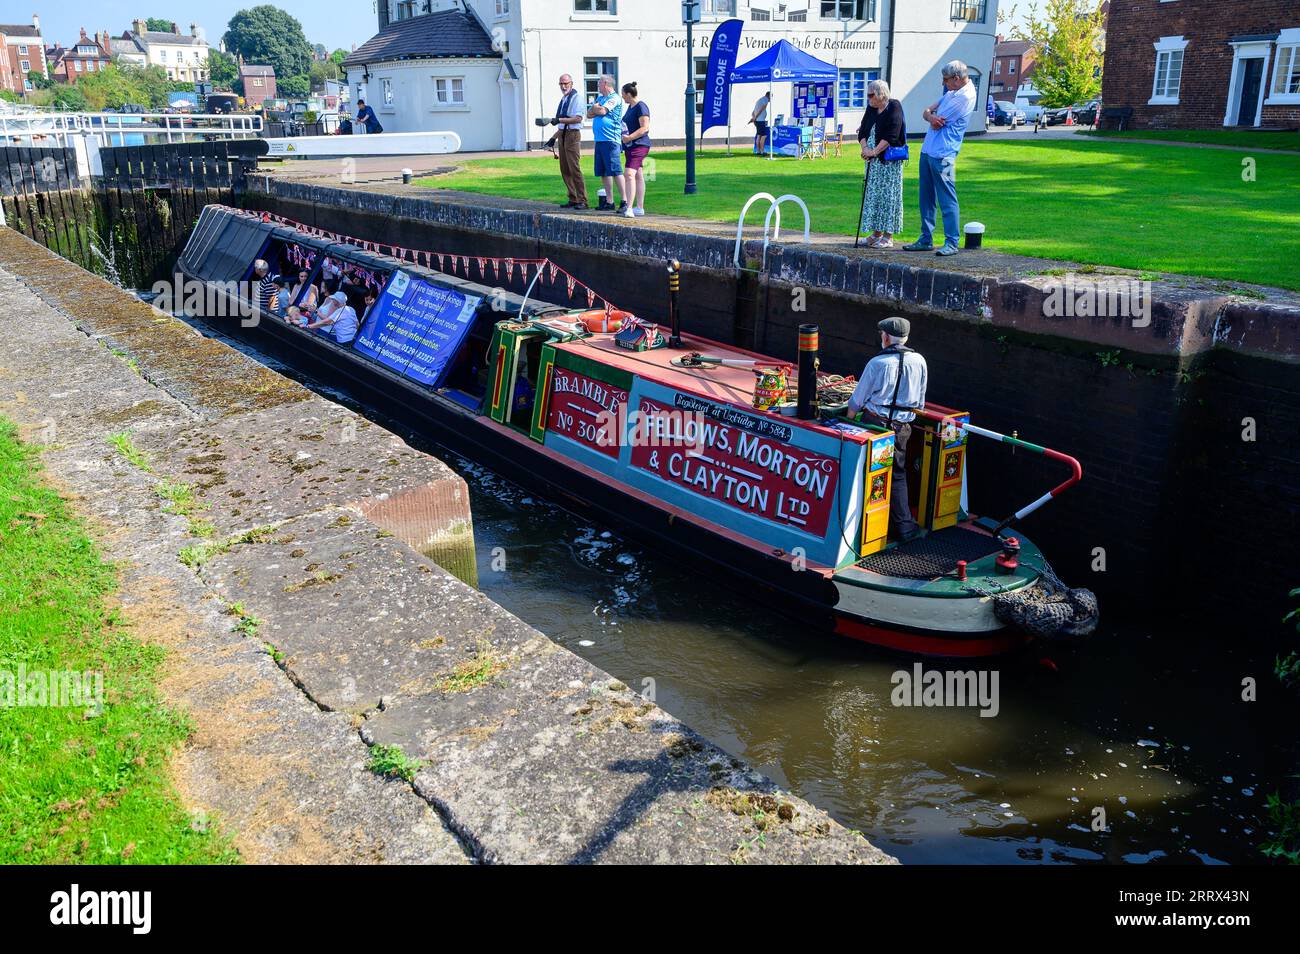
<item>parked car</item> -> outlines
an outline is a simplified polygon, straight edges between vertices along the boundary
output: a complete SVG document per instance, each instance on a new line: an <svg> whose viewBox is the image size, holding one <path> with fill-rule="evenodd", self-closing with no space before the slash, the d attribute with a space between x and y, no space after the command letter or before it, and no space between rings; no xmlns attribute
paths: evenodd
<svg viewBox="0 0 1300 954"><path fill-rule="evenodd" d="M1038 104L1017 102L1016 108L1023 112L1027 123L1037 123L1039 120L1048 110Z"/></svg>
<svg viewBox="0 0 1300 954"><path fill-rule="evenodd" d="M999 126L1009 126L1014 129L1017 125L1023 125L1026 120L1026 114L1012 104L1002 101L995 101L994 106L993 124Z"/></svg>
<svg viewBox="0 0 1300 954"><path fill-rule="evenodd" d="M1074 123L1078 125L1095 125L1101 106L1100 101L1093 101L1086 104L1078 104L1049 112L1046 122L1047 126L1065 124L1068 113L1073 113Z"/></svg>

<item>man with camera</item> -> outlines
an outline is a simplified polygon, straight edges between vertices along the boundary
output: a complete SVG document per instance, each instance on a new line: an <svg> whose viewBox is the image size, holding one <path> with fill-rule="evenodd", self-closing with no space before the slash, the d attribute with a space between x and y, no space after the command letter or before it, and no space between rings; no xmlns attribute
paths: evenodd
<svg viewBox="0 0 1300 954"><path fill-rule="evenodd" d="M588 208L585 182L580 163L581 125L585 117L585 110L580 96L575 88L570 75L565 74L558 78L562 96L554 117L549 120L537 119L537 125L559 125L559 130L546 144L560 163L561 174L568 192L569 201L562 208L584 209Z"/></svg>

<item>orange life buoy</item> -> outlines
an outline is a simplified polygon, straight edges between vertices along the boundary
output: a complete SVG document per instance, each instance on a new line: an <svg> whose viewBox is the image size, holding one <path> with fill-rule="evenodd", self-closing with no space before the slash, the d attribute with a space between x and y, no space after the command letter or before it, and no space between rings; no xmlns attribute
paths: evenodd
<svg viewBox="0 0 1300 954"><path fill-rule="evenodd" d="M584 312L576 319L591 333L616 333L627 319L634 317L630 312L615 310L607 312L602 309Z"/></svg>

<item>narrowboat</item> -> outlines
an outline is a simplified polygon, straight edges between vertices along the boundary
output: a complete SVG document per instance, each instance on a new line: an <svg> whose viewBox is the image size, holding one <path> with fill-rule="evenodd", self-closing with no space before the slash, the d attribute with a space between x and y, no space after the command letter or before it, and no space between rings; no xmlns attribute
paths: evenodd
<svg viewBox="0 0 1300 954"><path fill-rule="evenodd" d="M895 433L849 419L830 393L844 382L817 373L815 326L801 328L798 372L783 361L680 332L675 290L663 325L593 304L598 296L586 289L587 308L568 308L536 299L538 283L586 288L547 260L477 259L382 246L272 221L268 215L209 205L202 213L176 266L185 279L203 284L203 296L187 295L190 310L387 410L440 444L669 555L687 558L770 602L802 622L891 650L944 657L986 656L1017 649L1036 637L1085 635L1097 620L1092 594L1063 586L1038 548L1011 525L1081 479L1081 466L1068 455L978 427L964 410L929 403L914 423L906 472L922 536L901 544L888 538ZM966 510L967 448L972 435L1006 442L1060 461L1069 474L1063 483L1004 521L976 517ZM337 276L361 323L349 345L267 313L257 305L252 263L266 259L273 273ZM484 284L502 273L523 295ZM469 281L469 264L476 261L482 281Z"/></svg>

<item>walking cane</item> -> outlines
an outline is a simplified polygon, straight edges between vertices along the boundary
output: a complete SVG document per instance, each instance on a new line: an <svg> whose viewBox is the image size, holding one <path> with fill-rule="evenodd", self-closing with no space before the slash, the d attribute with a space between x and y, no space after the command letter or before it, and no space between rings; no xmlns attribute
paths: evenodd
<svg viewBox="0 0 1300 954"><path fill-rule="evenodd" d="M855 239L854 248L859 247L863 209L865 205L865 196L868 184L870 165L870 160L866 160L865 163L862 199L859 206L859 214L857 218L857 227L855 233Z"/></svg>

